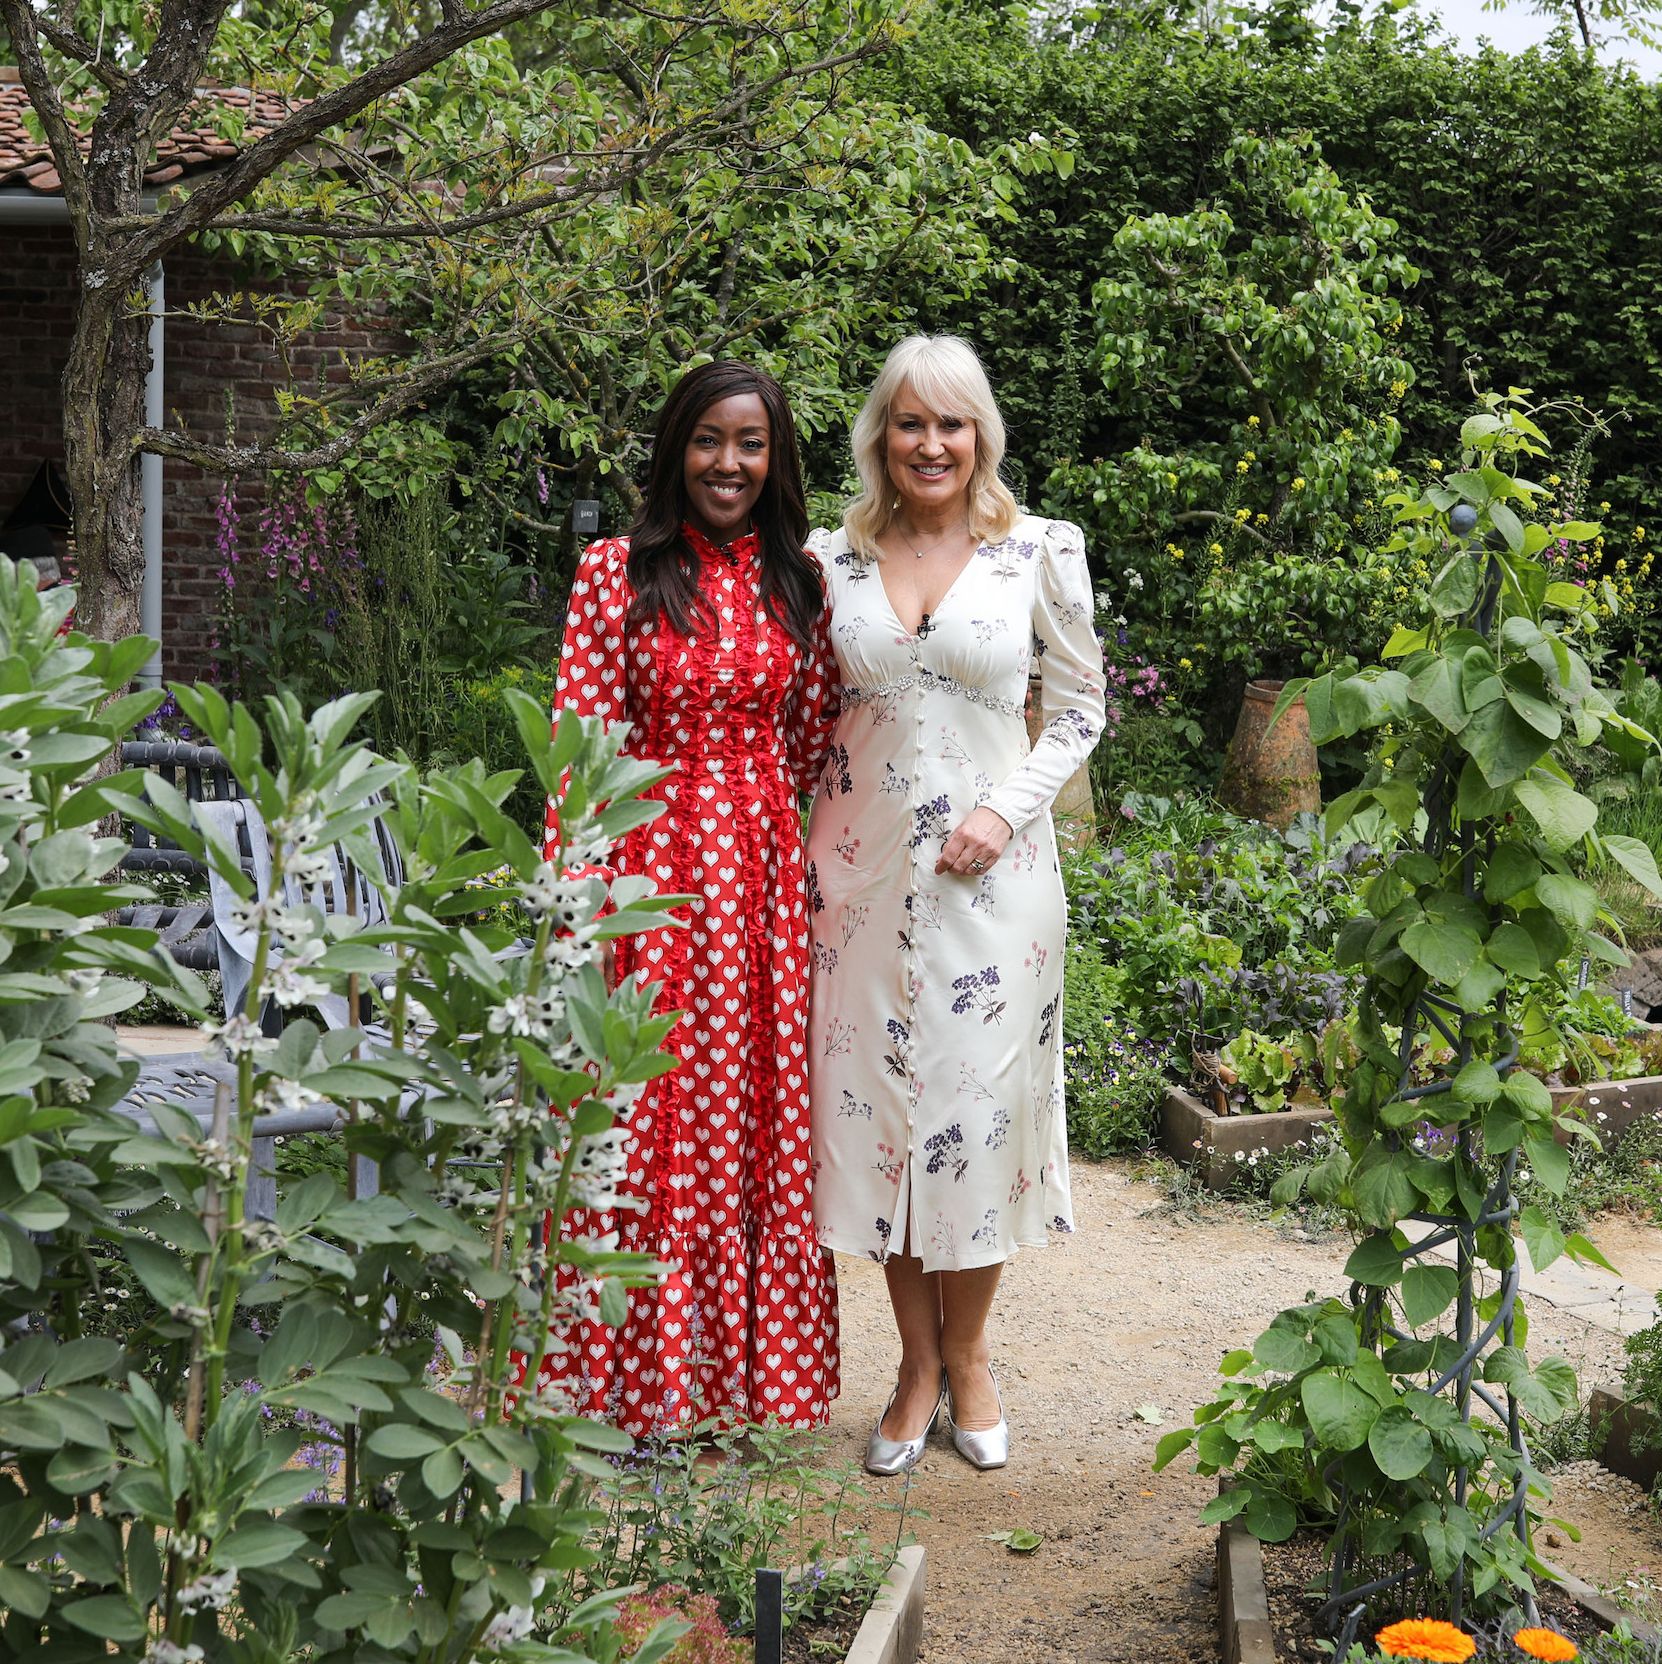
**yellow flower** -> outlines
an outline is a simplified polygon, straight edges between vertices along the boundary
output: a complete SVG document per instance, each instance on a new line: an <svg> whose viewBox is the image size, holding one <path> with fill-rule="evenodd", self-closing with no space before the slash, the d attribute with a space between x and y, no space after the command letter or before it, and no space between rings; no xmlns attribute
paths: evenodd
<svg viewBox="0 0 1662 1664"><path fill-rule="evenodd" d="M1619 558L1614 565L1617 572L1625 572L1628 567L1628 561L1624 558Z"/></svg>
<svg viewBox="0 0 1662 1664"><path fill-rule="evenodd" d="M1184 550L1179 546L1169 541L1165 547L1168 554L1175 560L1180 560L1184 558Z"/></svg>
<svg viewBox="0 0 1662 1664"><path fill-rule="evenodd" d="M1390 1625L1378 1632L1376 1641L1382 1651L1390 1656L1420 1660L1428 1664L1463 1664L1475 1654L1476 1646L1471 1637L1451 1624L1441 1620L1409 1619Z"/></svg>
<svg viewBox="0 0 1662 1664"><path fill-rule="evenodd" d="M1646 536L1646 532L1643 526L1634 527L1633 536L1636 541L1643 541Z"/></svg>
<svg viewBox="0 0 1662 1664"><path fill-rule="evenodd" d="M1303 476L1296 476L1291 483L1293 491L1303 491L1306 487L1307 482Z"/></svg>
<svg viewBox="0 0 1662 1664"><path fill-rule="evenodd" d="M1548 485L1555 487L1562 483L1560 475L1552 474L1547 477Z"/></svg>
<svg viewBox="0 0 1662 1664"><path fill-rule="evenodd" d="M1601 513L1607 513L1611 510L1611 505L1609 501L1600 501L1599 508Z"/></svg>
<svg viewBox="0 0 1662 1664"><path fill-rule="evenodd" d="M1249 463L1256 461L1256 451L1249 450L1244 453L1245 460Z"/></svg>
<svg viewBox="0 0 1662 1664"><path fill-rule="evenodd" d="M1246 420L1246 426L1256 429L1260 424L1260 418L1256 415L1250 415Z"/></svg>
<svg viewBox="0 0 1662 1664"><path fill-rule="evenodd" d="M1401 379L1395 379L1390 385L1390 396L1394 399L1400 400L1405 394L1407 390L1407 382Z"/></svg>
<svg viewBox="0 0 1662 1664"><path fill-rule="evenodd" d="M1428 469L1433 472L1441 472L1444 466L1440 460L1432 459L1427 462Z"/></svg>
<svg viewBox="0 0 1662 1664"><path fill-rule="evenodd" d="M1400 472L1393 467L1385 470L1384 475L1384 479L1389 483L1395 483L1400 480Z"/></svg>
<svg viewBox="0 0 1662 1664"><path fill-rule="evenodd" d="M1244 460L1237 461L1236 468L1238 474L1246 474L1249 470L1250 464Z"/></svg>
<svg viewBox="0 0 1662 1664"><path fill-rule="evenodd" d="M1221 556L1223 552L1223 546L1217 542L1213 542L1209 547L1209 553L1214 556Z"/></svg>
<svg viewBox="0 0 1662 1664"><path fill-rule="evenodd" d="M1556 1632L1542 1628L1524 1628L1513 1635L1514 1643L1522 1650L1545 1664L1571 1664L1578 1656L1578 1649L1572 1641Z"/></svg>
<svg viewBox="0 0 1662 1664"><path fill-rule="evenodd" d="M1255 523L1260 526L1267 525L1269 521L1268 513L1260 512L1255 517Z"/></svg>
<svg viewBox="0 0 1662 1664"><path fill-rule="evenodd" d="M1252 511L1246 508L1242 508L1237 510L1234 517L1237 524L1243 524L1250 520Z"/></svg>
<svg viewBox="0 0 1662 1664"><path fill-rule="evenodd" d="M1186 671L1193 668L1192 660L1187 657L1184 657L1179 659L1179 668Z"/></svg>
<svg viewBox="0 0 1662 1664"><path fill-rule="evenodd" d="M1167 472L1165 476L1168 485L1174 487L1178 484L1178 475L1174 472Z"/></svg>

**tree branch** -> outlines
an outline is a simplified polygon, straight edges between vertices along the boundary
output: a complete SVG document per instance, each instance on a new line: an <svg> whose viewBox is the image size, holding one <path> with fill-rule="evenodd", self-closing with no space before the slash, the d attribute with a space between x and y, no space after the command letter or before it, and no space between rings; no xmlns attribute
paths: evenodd
<svg viewBox="0 0 1662 1664"><path fill-rule="evenodd" d="M34 21L39 34L60 53L87 67L102 84L112 90L124 90L130 82L130 75L118 65L104 59L100 50L91 45L74 30L62 27L43 14L34 13Z"/></svg>
<svg viewBox="0 0 1662 1664"><path fill-rule="evenodd" d="M1210 510L1193 510L1176 513L1173 517L1174 523L1217 522L1228 523L1232 529L1245 534L1266 548L1274 548L1273 542L1246 522L1237 521L1220 511Z"/></svg>
<svg viewBox="0 0 1662 1664"><path fill-rule="evenodd" d="M84 256L88 250L91 210L85 170L76 135L64 109L59 92L39 47L38 18L29 0L0 0L0 20L4 21L25 90L39 118L55 160L78 245Z"/></svg>
<svg viewBox="0 0 1662 1664"><path fill-rule="evenodd" d="M446 59L461 47L550 8L559 0L498 0L459 20L444 24L409 47L367 69L348 84L324 94L300 108L131 238L121 253L127 277L135 276L180 242L212 227L216 218L242 200L301 147L361 113L380 98ZM617 175L624 180L638 176L660 158L695 142L706 142L733 114L778 85L849 66L883 50L881 41L868 41L801 66L790 66L728 98L634 153ZM8 17L24 8L26 0L0 0Z"/></svg>
<svg viewBox="0 0 1662 1664"><path fill-rule="evenodd" d="M165 429L141 428L134 436L132 450L188 462L213 472L236 475L257 471L299 471L329 467L340 461L371 431L405 412L427 395L440 389L457 373L525 340L523 331L494 336L380 382L389 390L369 405L332 439L309 450L280 450L260 445L211 445Z"/></svg>

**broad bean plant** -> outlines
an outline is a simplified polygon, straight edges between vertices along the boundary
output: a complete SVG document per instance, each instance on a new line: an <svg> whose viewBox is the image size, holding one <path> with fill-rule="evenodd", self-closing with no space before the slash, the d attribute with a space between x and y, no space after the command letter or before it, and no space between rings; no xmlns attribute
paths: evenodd
<svg viewBox="0 0 1662 1664"><path fill-rule="evenodd" d="M649 990L605 985L601 947L667 905L638 881L603 877L610 841L657 812L640 794L658 776L595 725L510 697L532 772L563 800L563 843L552 862L501 809L519 775L471 765L422 776L349 737L374 695L351 695L306 717L291 698L268 700L261 720L205 687L173 689L198 734L222 749L272 834L274 880L263 895L189 803L159 780L94 772L159 693L109 700L153 647L56 637L68 603L0 564L0 1047L0 1657L257 1664L303 1655L320 1660L611 1659L613 1596L550 1611L544 1591L586 1564L587 1489L627 1437L583 1419L534 1365L584 1319L616 1320L626 1287L652 1280L652 1263L603 1240L545 1240L543 1225L575 1203L614 1204L620 1157L615 1111L666 1065ZM246 1003L203 1031L233 1080L207 1124L165 1102L122 1108L137 1066L120 1058L107 1019L152 984L200 1014L203 991L156 949L152 932L104 923L105 909L140 892L104 881L124 847L93 829L115 807L205 858L235 894L256 950ZM377 1186L315 1173L284 1187L272 1219L251 1217L244 1202L259 1117L332 1105L349 1151L378 1165ZM469 883L507 865L531 940L464 922L480 905ZM326 913L310 903L335 845L384 904ZM113 1277L132 1284L131 1320L90 1324ZM353 1026L322 1028L297 1010L345 994ZM373 837L378 817L400 853L404 880L390 883ZM302 1447L326 1449L331 1478L304 1464ZM294 1015L276 1036L261 1019L272 1010ZM670 1628L637 1656L651 1660L675 1637Z"/></svg>
<svg viewBox="0 0 1662 1664"><path fill-rule="evenodd" d="M1349 1553L1377 1566L1411 1562L1450 1589L1453 1609L1527 1587L1532 1562L1526 1528L1502 1529L1523 1488L1541 1485L1504 1419L1470 1418L1471 1396L1486 1389L1504 1412L1549 1424L1577 1406L1576 1376L1564 1360L1527 1357L1525 1316L1502 1308L1502 1285L1518 1254L1514 1223L1537 1270L1565 1253L1598 1260L1593 1244L1510 1196L1519 1160L1555 1195L1571 1170L1563 1138L1593 1138L1587 1125L1556 1114L1546 1085L1518 1065L1521 1036L1548 1031L1567 1008L1582 961L1622 962L1623 951L1603 933L1599 896L1576 871L1575 851L1617 862L1653 894L1662 894L1654 854L1636 839L1598 835L1596 804L1576 789L1571 762L1587 762L1611 733L1654 751L1657 741L1620 712L1590 671L1585 651L1611 593L1559 580L1540 557L1554 540L1587 541L1598 528L1531 518L1542 489L1529 476L1548 444L1524 393L1488 397L1463 429L1464 467L1422 495L1396 496L1397 542L1432 567L1429 625L1397 630L1380 662L1289 685L1285 699L1303 691L1317 743L1368 733L1377 741L1367 777L1327 811L1330 838L1362 811L1379 808L1408 836L1362 889L1363 910L1339 930L1336 964L1364 978L1333 1100L1344 1146L1277 1183L1278 1201L1309 1195L1349 1210L1360 1238L1346 1266L1352 1298L1314 1301L1279 1314L1250 1347L1228 1355L1220 1395L1161 1445L1162 1464L1192 1445L1204 1473L1235 1469L1239 1483L1210 1509L1271 1540L1289 1535L1301 1515L1335 1525ZM1419 1262L1404 1229L1414 1219L1440 1222L1461 1245L1461 1267ZM1447 1064L1429 1081L1415 1064L1428 1039L1446 1050Z"/></svg>

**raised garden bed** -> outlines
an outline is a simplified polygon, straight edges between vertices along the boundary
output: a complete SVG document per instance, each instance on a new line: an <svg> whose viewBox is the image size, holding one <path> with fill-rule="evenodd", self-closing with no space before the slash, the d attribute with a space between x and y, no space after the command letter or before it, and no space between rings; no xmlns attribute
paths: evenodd
<svg viewBox="0 0 1662 1664"><path fill-rule="evenodd" d="M1631 1403L1602 1388L1594 1388L1590 1396L1587 1413L1597 1433L1597 1454L1600 1465L1649 1491L1654 1489L1662 1472L1662 1427L1654 1413L1642 1405Z"/></svg>
<svg viewBox="0 0 1662 1664"><path fill-rule="evenodd" d="M915 1664L921 1646L924 1610L926 1558L923 1546L915 1544L901 1549L845 1655L844 1664Z"/></svg>
<svg viewBox="0 0 1662 1664"><path fill-rule="evenodd" d="M1219 1606L1219 1631L1224 1664L1279 1664L1261 1546L1238 1520L1220 1524L1217 1546L1217 1582ZM1624 1617L1636 1639L1645 1644L1662 1643L1662 1629L1624 1612L1585 1581L1549 1567L1551 1587L1559 1600L1572 1603L1601 1628L1610 1629Z"/></svg>
<svg viewBox="0 0 1662 1664"><path fill-rule="evenodd" d="M1224 1189L1254 1150L1277 1154L1309 1141L1313 1129L1332 1120L1332 1112L1325 1104L1300 1105L1269 1113L1220 1116L1186 1089L1172 1086L1167 1092L1159 1113L1159 1141L1164 1151L1181 1164L1195 1167L1203 1182L1211 1188ZM1607 1145L1641 1119L1662 1115L1662 1076L1648 1076L1617 1082L1598 1082L1550 1089L1557 1108L1579 1106Z"/></svg>

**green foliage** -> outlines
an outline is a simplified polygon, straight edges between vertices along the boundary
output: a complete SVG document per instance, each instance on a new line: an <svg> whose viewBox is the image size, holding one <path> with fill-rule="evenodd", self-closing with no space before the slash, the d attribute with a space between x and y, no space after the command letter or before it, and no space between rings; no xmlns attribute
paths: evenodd
<svg viewBox="0 0 1662 1664"><path fill-rule="evenodd" d="M1221 1061L1245 1095L1245 1108L1252 1113L1273 1112L1287 1108L1300 1063L1297 1050L1246 1028L1222 1048Z"/></svg>
<svg viewBox="0 0 1662 1664"><path fill-rule="evenodd" d="M1628 1401L1645 1406L1654 1413L1662 1414L1662 1320L1626 1337L1624 1344L1626 1356L1622 1379L1624 1395Z"/></svg>
<svg viewBox="0 0 1662 1664"><path fill-rule="evenodd" d="M1138 446L1113 458L1059 468L1046 485L1053 499L1092 505L1086 523L1115 592L1161 548L1174 558L1153 567L1168 582L1184 558L1181 540L1198 532L1203 557L1183 570L1196 575L1200 630L1229 656L1249 657L1251 673L1273 674L1325 656L1334 640L1352 640L1392 573L1376 558L1357 559L1352 519L1391 462L1400 434L1390 408L1406 392L1410 371L1388 342L1401 320L1393 289L1410 284L1416 273L1389 245L1397 228L1346 193L1307 135L1275 140L1246 135L1225 149L1218 200L1177 216L1158 212L1129 219L1114 238L1108 272L1093 290L1103 391L1142 436ZM1203 406L1184 398L1194 386L1209 390Z"/></svg>
<svg viewBox="0 0 1662 1664"><path fill-rule="evenodd" d="M1351 1027L1355 1050L1332 1095L1344 1148L1279 1180L1274 1199L1338 1200L1364 1233L1346 1266L1358 1299L1284 1311L1249 1351L1229 1356L1221 1395L1161 1448L1163 1462L1192 1445L1203 1473L1239 1466L1240 1481L1221 1507L1267 1538L1290 1534L1300 1507L1333 1513L1338 1499L1322 1489L1343 1479L1348 1511L1334 1526L1367 1558L1405 1555L1444 1585L1462 1584L1478 1604L1528 1580L1525 1542L1513 1531L1483 1531L1522 1471L1496 1424L1466 1422L1450 1399L1409 1384L1451 1368L1459 1352L1449 1314L1460 1288L1454 1269L1415 1261L1399 1223L1415 1213L1470 1222L1476 1259L1503 1273L1518 1253L1510 1231L1487 1217L1521 1159L1549 1192L1562 1193L1571 1171L1547 1087L1515 1066L1517 1035L1550 1029L1582 953L1620 957L1597 932L1595 893L1570 872L1570 846L1596 837L1597 807L1573 788L1564 759L1598 745L1606 729L1644 738L1598 688L1578 647L1596 632L1595 595L1557 578L1540 557L1554 540L1586 541L1597 527L1530 520L1539 488L1529 476L1548 444L1522 394L1487 399L1462 428L1463 468L1421 497L1395 497L1403 546L1433 565L1428 628L1396 632L1383 665L1346 667L1285 691L1305 693L1316 741L1384 729L1368 777L1327 811L1331 836L1362 808L1379 808L1405 830L1425 818L1425 839L1388 854L1340 937L1337 960L1367 979ZM1575 1375L1562 1360L1528 1361L1522 1317L1480 1361L1481 1380L1548 1425L1578 1409ZM1562 1255L1599 1261L1591 1243L1530 1204L1518 1216L1524 1245L1537 1271ZM1414 1086L1415 1020L1429 1010L1443 1025L1454 1053L1431 1090ZM1606 839L1612 855L1662 891L1647 851Z"/></svg>
<svg viewBox="0 0 1662 1664"><path fill-rule="evenodd" d="M1322 1028L1343 1010L1347 980L1334 971L1333 949L1342 926L1361 905L1357 891L1373 853L1365 846L1323 849L1306 826L1287 836L1207 807L1133 795L1101 829L1105 845L1064 865L1072 941L1094 943L1076 975L1097 964L1102 1009L1115 1014L1138 1035L1184 1060L1195 1046L1217 1045L1249 1026L1277 1038Z"/></svg>
<svg viewBox="0 0 1662 1664"><path fill-rule="evenodd" d="M30 1659L79 1632L136 1655L240 1660L307 1653L470 1660L540 1631L549 1642L604 1647L616 1595L564 1610L544 1590L587 1561L585 1493L626 1436L569 1415L557 1389L519 1388L515 1360L588 1310L616 1313L624 1287L652 1280L650 1262L583 1239L534 1247L533 1230L570 1206L578 1168L604 1193L614 1109L665 1067L650 992L606 989L598 963L604 938L639 929L660 907L639 882L600 880L563 880L499 807L514 781L473 764L423 777L347 738L374 698L355 694L305 717L292 697L267 702L262 725L209 688L173 690L198 733L223 751L272 830L278 874L306 884L336 842L371 880L382 871L369 832L379 806L410 874L379 924L257 898L231 852L197 826L183 796L133 775L89 776L156 694L110 699L154 645L56 638L72 592L36 596L31 575L0 562L0 639L11 744L0 780L1 923L11 998L0 1007L5 1175L0 1187L0 1438L15 1453L0 1484L3 1656ZM123 847L88 830L116 807L210 862L243 901L256 946L247 1006L206 1030L237 1082L209 1130L164 1102L148 1106L154 1130L112 1110L134 1079L100 1020L131 1003L139 976L197 1006L201 991L156 949L153 934L94 922L131 887L99 883ZM565 860L588 862L655 811L638 794L659 775L573 716L551 737L544 707L517 695L507 702L539 785L565 789ZM380 1163L380 1194L362 1198L326 1169L286 1186L273 1222L243 1210L256 1116L315 1103L338 1106L348 1150ZM537 925L531 953L496 959L508 933L443 924L477 909L471 879L505 863ZM268 997L288 1006L356 985L371 996L384 1029L324 1032L302 1019L271 1040L254 1019ZM145 1299L100 1299L114 1254ZM334 1452L338 1482L294 1462L308 1440ZM437 1329L445 1374L428 1379ZM535 1501L517 1501L520 1469Z"/></svg>
<svg viewBox="0 0 1662 1664"><path fill-rule="evenodd" d="M948 25L921 29L869 75L907 95L935 127L976 145L1067 128L1075 164L1067 178L1029 178L1019 225L994 229L995 249L1019 262L1015 280L984 286L966 303L935 304L924 285L919 311L933 327L956 327L983 344L1012 434L1012 473L1051 509L1088 524L1137 649L1165 663L1249 648L1267 620L1251 601L1274 592L1279 616L1288 599L1243 536L1231 550L1209 627L1199 628L1207 535L1176 536L1181 562L1166 553L1167 534L1126 535L1131 522L1094 501L1099 475L1149 504L1235 512L1219 481L1210 500L1178 496L1155 466L1123 484L1135 456L1210 456L1226 472L1253 449L1252 492L1317 474L1297 465L1265 469L1266 445L1237 431L1249 408L1239 374L1220 358L1221 330L1174 338L1161 296L1140 352L1191 351L1202 374L1107 397L1097 377L1098 329L1079 275L1122 282L1125 262L1115 245L1127 225L1192 227L1205 204L1221 204L1236 228L1225 271L1236 276L1254 237L1275 249L1290 220L1271 192L1250 192L1224 162L1240 135L1312 137L1353 213L1387 217L1397 228L1390 241L1350 258L1403 260L1421 275L1396 295L1401 317L1380 351L1407 363L1402 396L1347 385L1318 423L1349 407L1402 425L1394 466L1449 460L1444 441L1470 406L1469 368L1482 387L1521 383L1585 398L1624 414L1602 448L1612 523L1642 526L1656 494L1662 425L1653 390L1662 360L1662 330L1649 303L1662 271L1662 220L1639 211L1662 187L1655 147L1656 89L1562 45L1527 53L1453 51L1409 12L1290 32L1272 20L1218 30L1103 12L1095 25L1037 30L1008 12L952 6ZM1330 588L1318 604L1344 622L1343 645L1370 652L1409 578L1353 572L1314 536L1279 563ZM1351 548L1377 549L1366 528L1379 509L1364 467L1333 531ZM1642 591L1616 627L1650 655L1655 631ZM1233 712L1230 678L1219 675L1194 695L1197 709Z"/></svg>
<svg viewBox="0 0 1662 1664"><path fill-rule="evenodd" d="M851 1463L829 1460L825 1443L778 1426L712 1432L708 1442L656 1443L619 1462L597 1490L593 1540L598 1558L571 1584L573 1596L586 1587L685 1585L713 1596L721 1621L740 1633L754 1630L756 1573L761 1568L791 1569L782 1610L787 1631L848 1598L867 1605L895 1557L906 1520L903 1496L894 1532L875 1544L859 1520L870 1502Z"/></svg>

